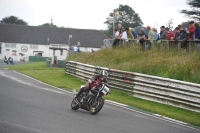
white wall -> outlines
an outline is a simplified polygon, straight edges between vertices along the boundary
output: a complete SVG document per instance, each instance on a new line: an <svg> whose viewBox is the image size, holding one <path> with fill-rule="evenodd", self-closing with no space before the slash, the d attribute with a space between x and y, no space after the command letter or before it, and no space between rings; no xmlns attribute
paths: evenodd
<svg viewBox="0 0 200 133"><path fill-rule="evenodd" d="M57 44L45 45L38 45L30 44L12 43L2 43L2 53L0 55L0 59L3 59L5 55L8 59L8 57L12 57L14 61L20 61L21 58L26 58L25 59L25 61L28 61L29 57L30 56L34 56L38 53L33 51L43 51L42 56L43 57L53 57L53 50L48 48L50 47L65 48L69 49L67 45L65 44L55 45ZM61 56L61 52L60 50L56 50L55 52L55 56L57 56L57 59L60 60L65 60L67 58L68 52L67 50L63 50L63 54ZM79 47L80 51L85 52L91 52L91 48L92 49L95 51L101 50L99 49L101 48L84 47ZM27 48L27 51L23 51L22 48L25 47ZM18 53L21 53L25 55L23 57ZM13 50L17 51L15 56Z"/></svg>
<svg viewBox="0 0 200 133"><path fill-rule="evenodd" d="M53 46L45 45L36 45L28 44L12 43L2 43L2 52L0 56L1 57L7 56L5 57L9 58L7 57L12 57L14 61L21 61L19 60L23 57L18 53L20 53L24 54L25 60L26 61L28 61L28 57L31 56L35 56L37 53L33 51L43 51L42 56L43 57L52 57L53 55L53 50L51 50L48 48ZM63 54L61 57L60 52L60 50L57 50L55 54L56 54L58 60L62 60L66 59L67 53L67 51L65 50L63 50ZM27 49L27 51L22 51L22 47L25 46ZM16 54L16 56L13 51L13 50L17 51ZM8 47L9 46L11 47Z"/></svg>

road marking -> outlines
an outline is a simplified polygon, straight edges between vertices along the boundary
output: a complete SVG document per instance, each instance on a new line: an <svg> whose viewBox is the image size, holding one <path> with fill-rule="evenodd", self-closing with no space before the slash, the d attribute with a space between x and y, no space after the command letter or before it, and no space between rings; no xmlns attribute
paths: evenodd
<svg viewBox="0 0 200 133"><path fill-rule="evenodd" d="M166 117L156 114L149 114L136 110L130 108L129 109L127 105L123 104L113 101L109 100L105 100L106 102L106 103L117 106L118 107L119 107L135 112L145 115L150 116L154 118L155 118L166 121L170 123L172 123L185 127L198 131L200 131L200 130L197 126L196 128L188 125L188 123L184 123L184 122L169 118L171 119L168 119L168 117ZM71 93L72 95L72 92L65 90L59 88L48 84L40 81L36 79L33 78L21 73L14 71L12 72L14 72L29 78L39 82L48 86L50 86L54 88L59 89L59 90L67 93Z"/></svg>

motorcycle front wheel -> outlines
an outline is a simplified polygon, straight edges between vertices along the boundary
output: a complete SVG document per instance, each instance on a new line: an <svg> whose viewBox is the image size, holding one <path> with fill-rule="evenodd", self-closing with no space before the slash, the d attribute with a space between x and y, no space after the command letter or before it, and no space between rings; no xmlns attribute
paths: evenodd
<svg viewBox="0 0 200 133"><path fill-rule="evenodd" d="M79 109L79 104L77 102L79 101L74 101L77 99L74 98L71 103L71 107L74 111L75 110Z"/></svg>
<svg viewBox="0 0 200 133"><path fill-rule="evenodd" d="M94 115L96 115L103 107L104 103L104 99L101 97L99 97L97 101L97 103L95 107L91 107L90 109L90 113Z"/></svg>

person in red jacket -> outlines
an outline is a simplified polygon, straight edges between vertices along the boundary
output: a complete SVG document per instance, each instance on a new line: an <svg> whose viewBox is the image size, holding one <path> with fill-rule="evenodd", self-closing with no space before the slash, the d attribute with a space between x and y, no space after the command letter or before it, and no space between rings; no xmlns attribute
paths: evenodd
<svg viewBox="0 0 200 133"><path fill-rule="evenodd" d="M172 30L170 30L167 26L166 30L167 34L167 40L173 40L175 36Z"/></svg>
<svg viewBox="0 0 200 133"><path fill-rule="evenodd" d="M188 32L188 38L189 40L193 40L194 36L195 29L194 25L194 21L190 21L192 22L189 22L189 32L188 30L189 34Z"/></svg>

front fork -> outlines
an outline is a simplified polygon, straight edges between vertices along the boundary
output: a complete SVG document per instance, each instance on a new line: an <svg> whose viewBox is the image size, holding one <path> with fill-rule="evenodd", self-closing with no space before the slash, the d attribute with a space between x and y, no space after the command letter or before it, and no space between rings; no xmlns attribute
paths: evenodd
<svg viewBox="0 0 200 133"><path fill-rule="evenodd" d="M99 92L98 92L92 105L92 107L95 107L96 106L96 102L99 96Z"/></svg>

